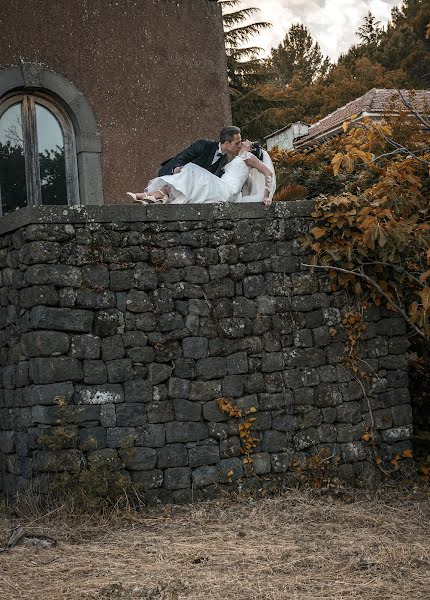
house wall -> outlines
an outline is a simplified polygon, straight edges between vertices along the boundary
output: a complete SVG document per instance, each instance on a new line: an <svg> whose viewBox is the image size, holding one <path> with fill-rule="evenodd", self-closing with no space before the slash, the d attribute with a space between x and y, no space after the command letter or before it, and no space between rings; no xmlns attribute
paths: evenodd
<svg viewBox="0 0 430 600"><path fill-rule="evenodd" d="M94 111L102 141L103 184L105 203L126 203L125 191L142 189L145 183L156 173L159 163L200 137L216 137L221 127L231 122L220 5L210 0L122 0L115 2L108 0L27 0L23 2L2 2L0 14L0 69L27 63L39 63L65 77L82 93Z"/></svg>
<svg viewBox="0 0 430 600"><path fill-rule="evenodd" d="M332 293L329 279L302 266L310 260L299 241L311 225L312 202L279 203L269 211L254 205L132 206L73 208L42 207L17 211L0 221L0 386L0 488L10 493L36 482L62 472L76 473L83 468L116 471L136 486L146 501L181 501L239 487L282 484L320 477L319 464L325 474L368 486L380 482L382 468L393 472L392 459L396 456L403 477L413 461L402 454L410 449L412 419L408 388L405 325L402 319L373 306L364 313L365 331L358 345L360 372L367 373L362 388L350 363L345 316L350 309L343 293ZM223 397L247 412L255 445L246 457L239 427L245 421L219 410L218 400ZM375 448L368 441L373 419Z"/></svg>
<svg viewBox="0 0 430 600"><path fill-rule="evenodd" d="M294 148L294 140L298 137L307 134L309 130L309 126L305 124L301 123L292 123L288 128L277 133L266 139L267 147L269 151L277 145L280 149L293 150Z"/></svg>

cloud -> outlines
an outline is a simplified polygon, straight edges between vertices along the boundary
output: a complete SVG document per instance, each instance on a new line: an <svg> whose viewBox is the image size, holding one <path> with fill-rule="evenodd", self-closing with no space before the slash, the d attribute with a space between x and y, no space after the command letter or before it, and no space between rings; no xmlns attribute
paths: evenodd
<svg viewBox="0 0 430 600"><path fill-rule="evenodd" d="M260 9L259 19L273 23L273 29L261 33L253 39L253 43L262 47L268 53L270 48L279 44L293 23L303 23L320 45L323 53L327 55L333 60L337 59L339 55L347 50L350 46L358 41L354 35L369 10L384 26L390 18L391 9L395 6L401 4L400 0L242 0L241 8L256 6Z"/></svg>

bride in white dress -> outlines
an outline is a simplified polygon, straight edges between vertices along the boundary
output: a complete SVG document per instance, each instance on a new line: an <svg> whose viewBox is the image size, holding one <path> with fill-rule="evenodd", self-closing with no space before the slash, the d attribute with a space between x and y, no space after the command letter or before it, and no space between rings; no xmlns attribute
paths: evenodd
<svg viewBox="0 0 430 600"><path fill-rule="evenodd" d="M150 181L144 193L127 193L134 201L144 204L158 203L169 204L185 204L245 202L262 202L266 208L270 206L276 187L275 176L273 164L268 153L255 146L249 141L243 141L240 154L224 167L224 173L220 179L205 169L193 163L186 164L179 173L158 177ZM257 158L258 154L262 159Z"/></svg>

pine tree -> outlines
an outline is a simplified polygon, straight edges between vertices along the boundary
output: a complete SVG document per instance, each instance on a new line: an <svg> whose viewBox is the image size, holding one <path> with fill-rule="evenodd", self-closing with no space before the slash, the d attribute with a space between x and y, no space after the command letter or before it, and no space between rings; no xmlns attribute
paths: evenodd
<svg viewBox="0 0 430 600"><path fill-rule="evenodd" d="M224 31L227 60L228 75L231 94L233 98L247 92L265 79L264 60L260 59L261 48L254 46L245 45L253 36L272 26L271 23L262 21L247 23L245 22L259 12L259 8L239 8L240 0L219 0L223 13Z"/></svg>
<svg viewBox="0 0 430 600"><path fill-rule="evenodd" d="M366 44L368 45L373 44L377 45L380 43L383 30L379 20L378 22L370 11L364 18L363 24L358 28L357 34L361 41L361 44Z"/></svg>
<svg viewBox="0 0 430 600"><path fill-rule="evenodd" d="M288 85L294 76L306 84L310 84L328 71L330 64L328 58L324 58L318 43L314 41L307 28L301 24L293 24L286 35L283 41L278 47L273 49L271 53L270 62L272 74L276 81L284 85Z"/></svg>

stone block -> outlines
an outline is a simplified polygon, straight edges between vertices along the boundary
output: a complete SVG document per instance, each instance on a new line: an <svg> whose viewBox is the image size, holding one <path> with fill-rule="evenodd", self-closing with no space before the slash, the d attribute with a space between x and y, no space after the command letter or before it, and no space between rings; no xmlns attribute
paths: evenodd
<svg viewBox="0 0 430 600"><path fill-rule="evenodd" d="M337 407L337 420L342 423L347 423L354 424L358 423L361 419L361 410L359 402L347 402Z"/></svg>
<svg viewBox="0 0 430 600"><path fill-rule="evenodd" d="M230 396L236 398L242 396L244 391L244 385L243 376L239 375L228 375L223 379L222 386L222 394L226 396Z"/></svg>
<svg viewBox="0 0 430 600"><path fill-rule="evenodd" d="M125 465L126 469L133 471L145 471L152 470L155 468L157 460L157 451L151 448L137 447L124 449L119 451L119 456Z"/></svg>
<svg viewBox="0 0 430 600"><path fill-rule="evenodd" d="M252 472L256 475L260 475L270 473L271 469L271 455L268 453L256 453L252 455L252 464L251 462Z"/></svg>
<svg viewBox="0 0 430 600"><path fill-rule="evenodd" d="M188 453L185 444L168 444L163 447L158 449L157 453L157 468L163 468L182 467L188 465Z"/></svg>
<svg viewBox="0 0 430 600"><path fill-rule="evenodd" d="M226 439L221 441L219 445L219 454L221 458L226 458L237 457L242 455L242 447L240 438L237 436L231 436Z"/></svg>
<svg viewBox="0 0 430 600"><path fill-rule="evenodd" d="M88 289L77 290L76 305L83 308L94 309L107 309L115 307L116 303L116 296L111 290L96 291L98 292Z"/></svg>
<svg viewBox="0 0 430 600"><path fill-rule="evenodd" d="M148 377L152 385L157 385L162 382L170 378L172 371L171 366L164 364L154 363L150 365L149 364Z"/></svg>
<svg viewBox="0 0 430 600"><path fill-rule="evenodd" d="M263 452L282 452L290 450L292 446L291 439L291 435L282 432L276 431L264 431L263 434L262 444L262 448Z"/></svg>
<svg viewBox="0 0 430 600"><path fill-rule="evenodd" d="M212 357L198 360L195 365L196 371L196 375L202 379L206 380L220 378L227 374L227 368L226 359L222 357Z"/></svg>
<svg viewBox="0 0 430 600"><path fill-rule="evenodd" d="M381 369L397 369L405 371L409 370L408 369L408 360L406 355L390 355L388 356L384 356L379 359L379 365Z"/></svg>
<svg viewBox="0 0 430 600"><path fill-rule="evenodd" d="M127 296L127 310L128 310L134 313L143 313L153 311L154 307L150 297L146 292L139 290L131 290Z"/></svg>
<svg viewBox="0 0 430 600"><path fill-rule="evenodd" d="M250 333L251 329L246 327L250 321L242 318L232 317L230 318L224 318L220 319L218 323L219 329L224 336L229 339L235 339L244 337L246 333Z"/></svg>
<svg viewBox="0 0 430 600"><path fill-rule="evenodd" d="M15 432L11 431L0 431L0 453L9 454L13 453L15 450Z"/></svg>
<svg viewBox="0 0 430 600"><path fill-rule="evenodd" d="M67 383L62 383L42 385L32 385L24 389L23 402L26 406L45 405L58 405L58 398L62 398L66 404L69 404L72 400L74 392L74 387L72 383L66 382Z"/></svg>
<svg viewBox="0 0 430 600"><path fill-rule="evenodd" d="M142 379L133 379L128 381L124 382L124 386L125 402L130 403L151 402L153 398L153 393L152 386L150 382Z"/></svg>
<svg viewBox="0 0 430 600"><path fill-rule="evenodd" d="M266 289L266 283L263 275L250 275L252 276L245 277L243 281L243 290L245 297L250 298L255 298L264 294Z"/></svg>
<svg viewBox="0 0 430 600"><path fill-rule="evenodd" d="M57 331L48 331L45 330L26 333L21 336L21 345L23 352L26 357L41 357L67 353L70 346L69 336L65 333Z"/></svg>
<svg viewBox="0 0 430 600"><path fill-rule="evenodd" d="M397 405L401 405L410 403L410 394L408 389L398 389L396 390L390 390L386 392L379 394L379 398L383 403L385 407L392 407Z"/></svg>
<svg viewBox="0 0 430 600"><path fill-rule="evenodd" d="M412 408L411 408L410 404L403 404L405 405L395 406L391 407L392 418L393 426L395 427L411 425L413 422Z"/></svg>
<svg viewBox="0 0 430 600"><path fill-rule="evenodd" d="M164 424L147 424L142 427L137 428L136 445L154 448L162 448L165 444L165 428Z"/></svg>
<svg viewBox="0 0 430 600"><path fill-rule="evenodd" d="M227 367L227 371L229 375L234 375L243 374L248 372L248 357L246 352L237 352L227 357L226 362Z"/></svg>
<svg viewBox="0 0 430 600"><path fill-rule="evenodd" d="M219 423L227 420L228 416L223 412L219 409L217 401L212 400L203 404L202 411L203 419L210 422L215 423Z"/></svg>
<svg viewBox="0 0 430 600"><path fill-rule="evenodd" d="M177 421L200 421L202 410L200 403L193 402L183 399L175 399L174 402L175 413L175 417Z"/></svg>
<svg viewBox="0 0 430 600"><path fill-rule="evenodd" d="M60 264L36 264L28 267L25 273L25 281L31 285L48 285L60 287L65 287L77 288L81 287L82 277L80 269L72 266Z"/></svg>
<svg viewBox="0 0 430 600"><path fill-rule="evenodd" d="M242 462L240 458L228 458L220 461L218 465L218 479L220 483L230 483L234 482L243 477L244 474Z"/></svg>
<svg viewBox="0 0 430 600"><path fill-rule="evenodd" d="M293 415L287 414L279 414L273 413L274 415L272 419L272 429L276 431L288 432L292 432L296 431L299 427L299 421L297 417Z"/></svg>
<svg viewBox="0 0 430 600"><path fill-rule="evenodd" d="M124 393L121 385L108 385L86 386L76 386L75 393L75 400L76 404L94 404L98 405L105 404L116 404L124 401Z"/></svg>
<svg viewBox="0 0 430 600"><path fill-rule="evenodd" d="M314 428L310 428L299 432L294 436L294 444L295 448L299 451L304 450L311 447L317 447L319 443L319 437L318 430Z"/></svg>
<svg viewBox="0 0 430 600"><path fill-rule="evenodd" d="M208 437L208 432L207 427L204 423L190 422L171 422L166 424L166 439L167 443L183 443L199 441Z"/></svg>
<svg viewBox="0 0 430 600"><path fill-rule="evenodd" d="M111 448L130 448L134 446L136 438L136 431L134 427L115 427L107 429L107 445Z"/></svg>
<svg viewBox="0 0 430 600"><path fill-rule="evenodd" d="M159 469L153 469L155 470L143 471L132 471L131 476L133 482L138 488L142 488L143 491L154 490L163 486L163 471Z"/></svg>
<svg viewBox="0 0 430 600"><path fill-rule="evenodd" d="M386 318L380 320L376 325L376 330L378 335L383 336L391 337L396 336L402 336L406 334L406 326L405 321L401 318Z"/></svg>
<svg viewBox="0 0 430 600"><path fill-rule="evenodd" d="M278 452L271 454L271 466L272 472L277 473L282 473L288 471L293 458L293 454L290 450L290 452Z"/></svg>
<svg viewBox="0 0 430 600"><path fill-rule="evenodd" d="M98 359L100 355L100 338L97 337L91 334L85 334L83 335L73 335L71 338L70 352L73 357L80 359Z"/></svg>
<svg viewBox="0 0 430 600"><path fill-rule="evenodd" d="M133 368L132 363L130 359L119 359L106 362L109 383L119 383L127 381L133 378Z"/></svg>
<svg viewBox="0 0 430 600"><path fill-rule="evenodd" d="M116 427L116 412L114 404L105 404L99 406L99 414L100 422L101 426L105 428L110 427Z"/></svg>
<svg viewBox="0 0 430 600"><path fill-rule="evenodd" d="M83 360L83 378L85 383L90 384L105 384L107 381L107 371L105 363L101 360Z"/></svg>
<svg viewBox="0 0 430 600"><path fill-rule="evenodd" d="M191 382L189 399L195 401L199 401L203 402L217 398L221 397L221 383L217 381L193 381Z"/></svg>
<svg viewBox="0 0 430 600"><path fill-rule="evenodd" d="M81 428L79 431L79 446L81 450L86 451L91 451L103 448L105 448L107 444L107 433L105 427L93 427L89 428Z"/></svg>
<svg viewBox="0 0 430 600"><path fill-rule="evenodd" d="M135 284L134 271L130 269L125 270L110 271L110 289L114 291L125 291L129 290L133 288Z"/></svg>
<svg viewBox="0 0 430 600"><path fill-rule="evenodd" d="M202 466L197 468L192 471L192 479L194 487L199 488L211 485L216 483L218 479L218 468L215 466Z"/></svg>
<svg viewBox="0 0 430 600"><path fill-rule="evenodd" d="M212 444L202 446L198 446L189 449L189 466L193 468L205 465L217 464L220 459L220 451L218 445Z"/></svg>
<svg viewBox="0 0 430 600"><path fill-rule="evenodd" d="M147 345L147 336L141 331L125 331L122 337L125 348L136 347L143 347Z"/></svg>
<svg viewBox="0 0 430 600"><path fill-rule="evenodd" d="M322 444L333 443L337 441L337 430L334 425L325 423L318 426L318 433L319 439Z"/></svg>
<svg viewBox="0 0 430 600"><path fill-rule="evenodd" d="M384 442L390 443L399 441L404 440L409 440L412 436L412 425L406 425L382 431L382 438Z"/></svg>
<svg viewBox="0 0 430 600"><path fill-rule="evenodd" d="M388 409L383 409L374 411L373 416L374 416L375 428L379 430L382 429L389 429L393 426L392 419L392 412L390 408L386 408Z"/></svg>
<svg viewBox="0 0 430 600"><path fill-rule="evenodd" d="M367 459L367 450L363 442L359 441L354 441L342 445L342 457L344 461L348 463L352 462L356 462Z"/></svg>
<svg viewBox="0 0 430 600"><path fill-rule="evenodd" d="M94 329L93 333L98 336L103 337L111 336L117 334L122 334L124 331L124 314L116 309L99 310L95 313L94 322Z"/></svg>
<svg viewBox="0 0 430 600"><path fill-rule="evenodd" d="M207 422L209 436L217 440L222 440L227 438L228 434L228 425L225 423L221 423L209 422L208 424Z"/></svg>
<svg viewBox="0 0 430 600"><path fill-rule="evenodd" d="M84 333L91 332L93 317L93 312L85 310L76 310L65 308L55 308L40 306L36 306L31 309L30 314L29 325L31 329L47 329L63 331L80 332Z"/></svg>
<svg viewBox="0 0 430 600"><path fill-rule="evenodd" d="M58 293L55 288L47 286L33 286L22 289L20 293L20 304L22 308L30 308L38 305L53 306L58 305L59 301Z"/></svg>
<svg viewBox="0 0 430 600"><path fill-rule="evenodd" d="M147 404L147 414L149 423L166 423L174 420L174 409L172 401L157 401Z"/></svg>
<svg viewBox="0 0 430 600"><path fill-rule="evenodd" d="M283 352L264 352L262 358L262 363L261 370L264 372L268 372L279 371L283 370L285 365L284 362L284 356Z"/></svg>
<svg viewBox="0 0 430 600"><path fill-rule="evenodd" d="M31 381L36 384L45 384L69 381L77 381L82 380L83 376L82 364L77 359L70 357L52 357L48 358L30 358L29 373Z"/></svg>
<svg viewBox="0 0 430 600"><path fill-rule="evenodd" d="M317 407L321 407L324 408L328 407L332 407L340 405L343 401L342 391L340 386L336 384L320 384L317 388L316 395L316 399L315 403Z"/></svg>
<svg viewBox="0 0 430 600"><path fill-rule="evenodd" d="M124 357L125 351L122 336L118 335L103 338L101 345L102 353L102 359L105 361L109 360L120 359Z"/></svg>
<svg viewBox="0 0 430 600"><path fill-rule="evenodd" d="M187 467L179 467L175 468L169 468L164 471L164 487L169 490L174 490L186 488L190 488L191 469Z"/></svg>
<svg viewBox="0 0 430 600"><path fill-rule="evenodd" d="M99 449L88 453L87 455L88 465L90 469L105 469L111 471L116 471L121 468L122 464L119 458L117 450L112 448L107 448L103 449Z"/></svg>
<svg viewBox="0 0 430 600"><path fill-rule="evenodd" d="M42 472L72 472L77 473L84 464L82 452L76 449L68 449L66 450L39 450L34 453L33 460L33 473Z"/></svg>
<svg viewBox="0 0 430 600"><path fill-rule="evenodd" d="M293 390L294 401L296 405L301 406L309 406L314 404L315 400L315 388L301 388Z"/></svg>
<svg viewBox="0 0 430 600"><path fill-rule="evenodd" d="M116 407L117 423L118 427L131 426L138 427L146 424L147 420L146 409L144 404L138 404L122 403Z"/></svg>

